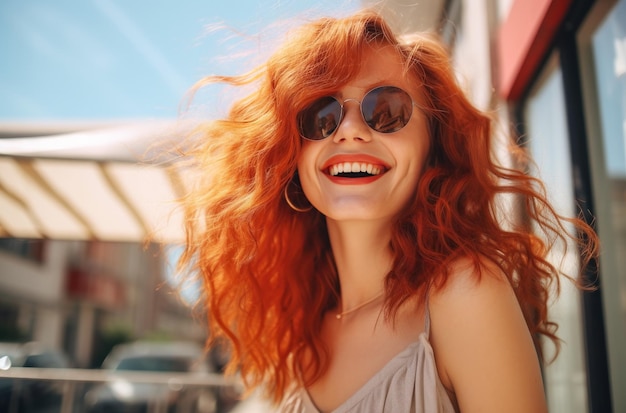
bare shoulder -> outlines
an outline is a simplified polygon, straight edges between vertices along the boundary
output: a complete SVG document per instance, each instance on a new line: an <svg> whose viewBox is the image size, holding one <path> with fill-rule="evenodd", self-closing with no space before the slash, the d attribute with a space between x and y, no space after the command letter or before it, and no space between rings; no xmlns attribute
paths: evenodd
<svg viewBox="0 0 626 413"><path fill-rule="evenodd" d="M431 293L429 303L436 308L440 306L448 307L449 304L453 305L460 300L467 300L466 304L470 302L469 300L477 300L478 297L485 298L491 295L498 296L503 293L507 298L514 298L517 303L514 293L509 281L498 266L490 261L483 260L477 268L474 262L468 259L459 259L450 265L449 270L450 275L445 285L441 288L436 290ZM491 302L477 302L478 305L482 304L487 307L491 306Z"/></svg>
<svg viewBox="0 0 626 413"><path fill-rule="evenodd" d="M478 268L468 260L459 260L451 266L449 280L443 287L431 293L429 300L431 319L431 342L434 350L440 377L444 385L455 393L462 412L486 412L505 411L509 412L546 411L544 394L539 364L532 340L515 294L507 278L496 265L485 261Z"/></svg>

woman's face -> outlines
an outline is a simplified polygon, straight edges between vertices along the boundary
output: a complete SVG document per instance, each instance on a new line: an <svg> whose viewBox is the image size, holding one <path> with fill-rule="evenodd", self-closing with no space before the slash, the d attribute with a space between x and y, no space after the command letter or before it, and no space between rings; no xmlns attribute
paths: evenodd
<svg viewBox="0 0 626 413"><path fill-rule="evenodd" d="M336 92L334 96L341 102L345 101L343 118L334 133L324 140L310 141L304 139L298 166L299 175L303 190L311 204L329 219L338 221L351 220L389 220L396 216L415 194L417 183L424 169L430 146L430 139L425 115L413 105L410 119L404 128L391 133L381 133L370 128L364 121L360 111L359 103L367 92L378 86L394 86L406 91L418 106L421 101L417 82L408 78L403 72L403 62L393 47L376 47L365 53L361 69L354 79ZM361 170L368 170L366 174L338 174L347 164L354 165L361 164Z"/></svg>

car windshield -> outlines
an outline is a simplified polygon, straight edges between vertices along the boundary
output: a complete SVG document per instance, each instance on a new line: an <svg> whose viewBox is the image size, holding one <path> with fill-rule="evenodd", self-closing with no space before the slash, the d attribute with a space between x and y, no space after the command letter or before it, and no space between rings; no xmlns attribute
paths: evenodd
<svg viewBox="0 0 626 413"><path fill-rule="evenodd" d="M61 368L68 367L67 361L60 355L52 353L42 353L28 356L24 362L24 367L49 368Z"/></svg>
<svg viewBox="0 0 626 413"><path fill-rule="evenodd" d="M117 370L148 371L179 372L185 372L189 370L190 363L189 359L181 358L147 357L146 355L142 357L134 357L121 360L116 369Z"/></svg>

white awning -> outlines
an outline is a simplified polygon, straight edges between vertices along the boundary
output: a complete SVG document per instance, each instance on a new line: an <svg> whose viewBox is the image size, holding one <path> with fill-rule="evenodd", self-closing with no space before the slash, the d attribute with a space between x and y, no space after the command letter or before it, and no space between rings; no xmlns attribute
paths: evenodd
<svg viewBox="0 0 626 413"><path fill-rule="evenodd" d="M30 127L11 124L0 124L0 151L0 236L6 237L143 242L149 240L166 243L182 242L183 218L176 201L184 192L180 171L171 167L172 156L155 156L185 137L185 130L179 122L161 121L148 121L105 126L89 127L85 125L64 128L81 130L49 136L45 133L59 133L58 128L37 126ZM39 132L40 136L28 136L29 131Z"/></svg>

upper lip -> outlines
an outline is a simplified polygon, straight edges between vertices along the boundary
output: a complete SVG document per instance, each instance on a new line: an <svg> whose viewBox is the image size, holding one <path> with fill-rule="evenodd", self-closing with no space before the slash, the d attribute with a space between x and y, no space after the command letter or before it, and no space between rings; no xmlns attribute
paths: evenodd
<svg viewBox="0 0 626 413"><path fill-rule="evenodd" d="M322 171L327 174L332 175L336 175L341 172L366 172L375 175L386 172L390 167L385 162L378 158L367 154L340 154L330 157L322 166Z"/></svg>

